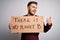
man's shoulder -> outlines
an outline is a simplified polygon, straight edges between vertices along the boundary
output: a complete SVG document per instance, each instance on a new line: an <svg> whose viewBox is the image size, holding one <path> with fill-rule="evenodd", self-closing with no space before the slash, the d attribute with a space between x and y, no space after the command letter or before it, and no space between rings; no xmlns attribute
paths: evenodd
<svg viewBox="0 0 60 40"><path fill-rule="evenodd" d="M34 15L37 16L39 15Z"/></svg>
<svg viewBox="0 0 60 40"><path fill-rule="evenodd" d="M23 16L27 16L29 15L25 15Z"/></svg>

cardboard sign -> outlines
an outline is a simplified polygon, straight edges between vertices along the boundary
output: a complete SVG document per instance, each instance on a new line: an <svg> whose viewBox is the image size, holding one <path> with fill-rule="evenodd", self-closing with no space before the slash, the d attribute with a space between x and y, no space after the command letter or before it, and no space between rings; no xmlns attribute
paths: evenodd
<svg viewBox="0 0 60 40"><path fill-rule="evenodd" d="M11 19L12 17L11 23L15 24L12 26L11 25L11 30L9 30L13 33L32 33L39 32L43 32L44 31L43 20L43 16L37 17L39 16L35 17L37 16L12 16Z"/></svg>

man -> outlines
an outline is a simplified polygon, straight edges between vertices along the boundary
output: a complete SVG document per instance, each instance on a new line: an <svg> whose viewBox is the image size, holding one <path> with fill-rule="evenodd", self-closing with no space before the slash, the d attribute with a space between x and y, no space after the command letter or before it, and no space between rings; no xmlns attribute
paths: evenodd
<svg viewBox="0 0 60 40"><path fill-rule="evenodd" d="M28 14L24 16L38 16L36 15L35 15L37 7L37 2L33 1L32 1L30 2L29 2L27 6L28 12ZM38 33L22 33L21 38L21 40L39 40L38 35L40 34ZM51 27L52 26L51 17L49 17L46 22L48 23L45 25L44 26L44 32L47 32ZM9 25L12 26L13 26L13 22L12 24ZM9 28L10 28L10 27L9 26Z"/></svg>

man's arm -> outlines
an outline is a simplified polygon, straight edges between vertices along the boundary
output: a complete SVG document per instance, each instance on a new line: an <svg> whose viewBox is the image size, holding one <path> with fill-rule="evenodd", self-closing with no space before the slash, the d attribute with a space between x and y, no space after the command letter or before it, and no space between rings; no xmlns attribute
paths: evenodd
<svg viewBox="0 0 60 40"><path fill-rule="evenodd" d="M48 22L45 26L44 24L44 31L45 33L49 31L51 29L52 25L52 22L49 26Z"/></svg>
<svg viewBox="0 0 60 40"><path fill-rule="evenodd" d="M48 30L51 29L52 25L51 17L49 17L48 19L47 17L46 23L48 24L44 25L44 32L50 31Z"/></svg>

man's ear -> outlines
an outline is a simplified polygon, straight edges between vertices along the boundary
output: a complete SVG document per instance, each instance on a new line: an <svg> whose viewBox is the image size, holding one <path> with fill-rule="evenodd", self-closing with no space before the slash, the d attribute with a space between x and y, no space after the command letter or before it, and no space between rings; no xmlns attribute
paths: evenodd
<svg viewBox="0 0 60 40"><path fill-rule="evenodd" d="M29 6L27 6L28 11L29 10Z"/></svg>

